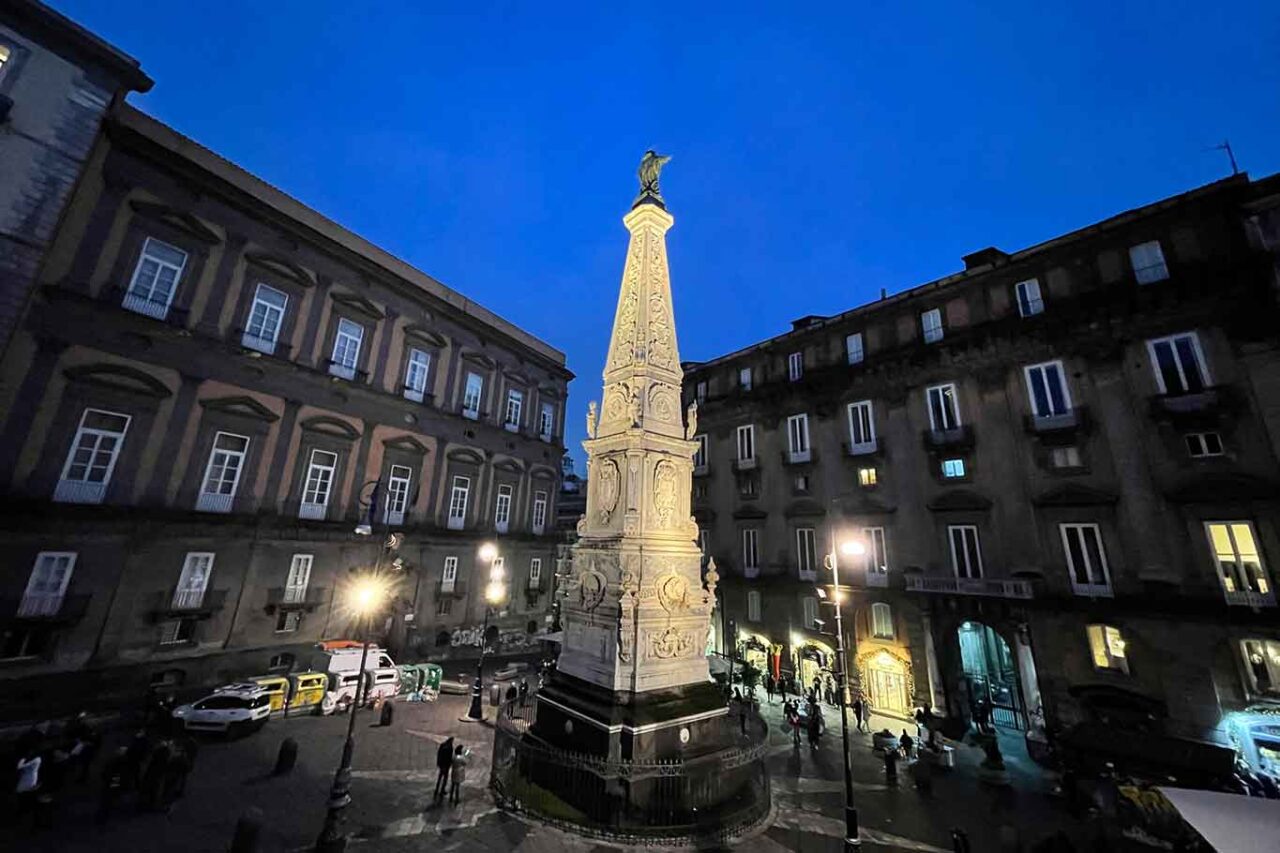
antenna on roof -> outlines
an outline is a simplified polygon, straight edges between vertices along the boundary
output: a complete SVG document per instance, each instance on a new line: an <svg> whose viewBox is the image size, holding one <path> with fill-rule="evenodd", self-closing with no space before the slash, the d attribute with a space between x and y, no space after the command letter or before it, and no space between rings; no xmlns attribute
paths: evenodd
<svg viewBox="0 0 1280 853"><path fill-rule="evenodd" d="M1224 139L1222 143L1212 147L1208 150L1221 150L1226 152L1230 162L1233 176L1238 175L1239 171L1233 151L1229 141Z"/></svg>

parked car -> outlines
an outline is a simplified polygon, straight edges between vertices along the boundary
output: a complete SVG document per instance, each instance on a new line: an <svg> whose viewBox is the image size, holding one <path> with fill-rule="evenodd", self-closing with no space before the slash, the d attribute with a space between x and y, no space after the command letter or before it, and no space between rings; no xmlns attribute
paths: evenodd
<svg viewBox="0 0 1280 853"><path fill-rule="evenodd" d="M266 724L271 714L271 700L270 691L258 683L246 682L227 685L216 690L209 696L192 703L176 707L171 714L189 731L211 731L238 734L256 731Z"/></svg>

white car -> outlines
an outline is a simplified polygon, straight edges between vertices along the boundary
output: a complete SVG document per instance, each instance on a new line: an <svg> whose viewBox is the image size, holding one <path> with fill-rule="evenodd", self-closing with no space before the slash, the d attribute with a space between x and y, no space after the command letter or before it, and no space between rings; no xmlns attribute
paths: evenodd
<svg viewBox="0 0 1280 853"><path fill-rule="evenodd" d="M271 712L269 692L257 683L237 683L218 688L209 696L190 704L179 706L173 710L173 717L181 722L187 731L211 731L235 734L259 730L268 720Z"/></svg>

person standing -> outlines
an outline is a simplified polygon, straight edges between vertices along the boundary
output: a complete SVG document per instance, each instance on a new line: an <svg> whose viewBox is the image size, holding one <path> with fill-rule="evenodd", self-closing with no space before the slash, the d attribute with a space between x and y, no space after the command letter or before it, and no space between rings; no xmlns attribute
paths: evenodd
<svg viewBox="0 0 1280 853"><path fill-rule="evenodd" d="M855 718L856 726L858 732L864 732L864 722L863 718L864 704L861 694L855 697L853 704L853 710Z"/></svg>
<svg viewBox="0 0 1280 853"><path fill-rule="evenodd" d="M442 802L449 790L450 774L454 751L454 738L451 736L440 745L437 752L437 763L438 775L433 798L433 805Z"/></svg>
<svg viewBox="0 0 1280 853"><path fill-rule="evenodd" d="M519 703L521 708L526 707L529 691L529 687L527 679L522 678L520 684L518 693Z"/></svg>
<svg viewBox="0 0 1280 853"><path fill-rule="evenodd" d="M867 731L871 731L871 715L872 709L870 700L866 697L863 698L862 718Z"/></svg>
<svg viewBox="0 0 1280 853"><path fill-rule="evenodd" d="M768 703L771 704L775 690L775 682L772 673L766 673L765 682L765 687Z"/></svg>
<svg viewBox="0 0 1280 853"><path fill-rule="evenodd" d="M451 768L451 780L450 803L456 806L460 801L460 793L462 786L465 781L469 752L461 743L455 748Z"/></svg>
<svg viewBox="0 0 1280 853"><path fill-rule="evenodd" d="M516 685L512 683L505 692L504 696L509 712L513 710L515 702L518 700L518 691Z"/></svg>
<svg viewBox="0 0 1280 853"><path fill-rule="evenodd" d="M16 816L19 821L30 818L35 821L40 784L40 770L43 759L33 744L19 751L16 763L16 781L14 791L16 798Z"/></svg>

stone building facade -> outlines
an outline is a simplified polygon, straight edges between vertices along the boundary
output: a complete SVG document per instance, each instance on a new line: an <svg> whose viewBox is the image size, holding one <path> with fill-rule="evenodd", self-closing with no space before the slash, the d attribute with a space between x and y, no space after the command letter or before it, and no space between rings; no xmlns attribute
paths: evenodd
<svg viewBox="0 0 1280 853"><path fill-rule="evenodd" d="M39 265L59 223L65 205L91 151L105 113L129 91L147 91L153 84L134 60L41 3L30 0L14 0L0 9L0 175L0 337L0 351L6 345L35 281Z"/></svg>
<svg viewBox="0 0 1280 853"><path fill-rule="evenodd" d="M545 627L555 563L555 520L568 372L562 353L144 114L122 104L110 116L43 265L37 290L0 368L0 491L5 502L0 679L16 705L71 673L78 690L125 692L152 685L199 684L309 664L314 642L348 632L341 592L350 570L379 562L386 532L402 532L403 577L379 635L400 655L417 660L475 651L484 614L483 584L473 578L482 541L496 541L510 580L508 601L495 621L505 646L522 646ZM353 533L373 501L372 536Z"/></svg>
<svg viewBox="0 0 1280 853"><path fill-rule="evenodd" d="M684 399L699 401L700 433L693 501L705 552L715 557L739 655L772 669L802 671L807 684L833 661L833 621L815 589L834 595L823 557L849 539L864 545L865 556L838 556L851 601L846 613L852 679L879 711L905 716L925 701L953 717L968 717L978 696L991 701L997 722L1040 739L1078 723L1137 708L1159 720L1167 735L1236 744L1254 762L1280 759L1280 630L1274 585L1280 552L1280 364L1277 354L1277 206L1280 178L1251 181L1241 174L1013 253L987 248L964 258L965 270L840 314L796 320L790 332L711 361L686 365Z"/></svg>

